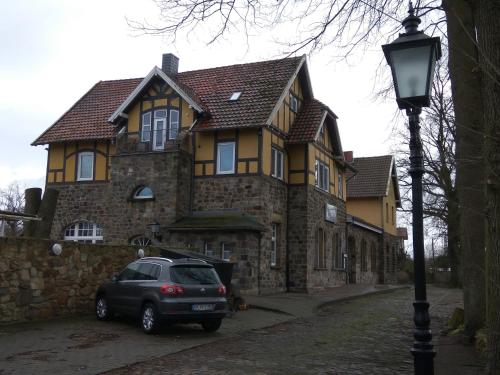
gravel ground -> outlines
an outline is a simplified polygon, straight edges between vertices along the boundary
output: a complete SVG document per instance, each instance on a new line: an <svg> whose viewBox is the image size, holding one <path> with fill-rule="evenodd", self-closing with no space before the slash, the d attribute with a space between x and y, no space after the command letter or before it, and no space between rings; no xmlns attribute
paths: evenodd
<svg viewBox="0 0 500 375"><path fill-rule="evenodd" d="M413 374L413 359L409 351L412 345L413 317L413 291L406 289L385 294L370 296L328 306L313 317L279 324L269 328L254 330L241 335L107 372L106 375L173 374L374 374ZM431 304L430 310L435 343L439 338L439 332L454 309L462 305L462 295L460 290L429 287L428 298Z"/></svg>

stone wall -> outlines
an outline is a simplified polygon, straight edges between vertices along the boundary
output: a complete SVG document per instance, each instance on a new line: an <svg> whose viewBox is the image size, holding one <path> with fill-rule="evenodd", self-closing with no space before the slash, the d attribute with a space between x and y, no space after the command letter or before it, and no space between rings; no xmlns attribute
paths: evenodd
<svg viewBox="0 0 500 375"><path fill-rule="evenodd" d="M345 271L334 270L333 255L336 247L333 243L334 234L337 234L341 239L345 238L345 223L346 215L345 202L312 186L307 186L308 205L307 222L307 229L308 249L307 258L308 270L307 287L308 291L345 284ZM323 269L316 268L317 244L316 236L319 228L322 228L326 237L325 249L326 257L326 267ZM325 220L325 207L326 203L333 205L337 208L337 223L332 223ZM343 239L341 243L346 243Z"/></svg>
<svg viewBox="0 0 500 375"><path fill-rule="evenodd" d="M354 267L355 267L355 283L375 284L379 282L379 264L384 261L381 255L381 234L376 233L355 225L349 224L348 227L348 236L353 247L354 248L349 248L349 260L354 259L356 260ZM361 257L362 253L361 246L363 240L366 241L366 269L363 270L361 266ZM372 251L375 250L376 255L375 264L372 264Z"/></svg>
<svg viewBox="0 0 500 375"><path fill-rule="evenodd" d="M262 233L260 243L260 257L252 267L260 267L260 277L256 286L257 279L243 280L241 287L249 292L257 290L261 293L272 293L286 290L286 247L287 225L287 187L285 183L277 179L265 176L239 176L235 177L226 176L222 177L196 178L194 182L194 197L193 210L197 211L220 210L239 210L253 216L269 230ZM271 256L271 231L272 223L279 224L277 266L272 268L270 264ZM257 253L257 247L250 252ZM241 259L237 259L238 264Z"/></svg>
<svg viewBox="0 0 500 375"><path fill-rule="evenodd" d="M384 283L397 283L397 273L399 269L398 259L399 249L399 238L384 232L383 239L383 245Z"/></svg>
<svg viewBox="0 0 500 375"><path fill-rule="evenodd" d="M204 248L205 242L211 243L214 253L214 257L222 258L222 242L229 245L232 251L230 261L234 264L233 271L232 282L245 294L258 294L259 290L260 276L258 271L260 248L259 250L261 233L248 231L228 232L200 231L202 232L174 232L169 235L168 244L169 247L183 249L204 254Z"/></svg>
<svg viewBox="0 0 500 375"><path fill-rule="evenodd" d="M0 323L8 323L50 318L78 313L88 313L93 311L95 292L100 284L122 270L128 263L136 258L137 248L130 246L89 245L63 241L58 241L62 246L63 250L60 256L51 255L50 250L55 241L36 239L0 238ZM159 251L149 247L146 255L158 255Z"/></svg>
<svg viewBox="0 0 500 375"><path fill-rule="evenodd" d="M59 191L59 197L51 237L55 239L63 239L65 227L71 224L83 220L100 224L103 230L103 235L105 243L125 243L134 236L143 235L150 237L148 225L156 221L163 225L167 225L187 213L189 208L191 177L191 157L182 151L140 154L118 155L112 158L111 178L109 182L61 184L53 184L49 186ZM154 193L154 200L133 201L131 197L136 188L142 185L150 186Z"/></svg>
<svg viewBox="0 0 500 375"><path fill-rule="evenodd" d="M290 254L290 270L291 290L298 291L310 291L345 284L345 272L334 268L334 254L337 249L334 239L334 234L340 237L342 246L345 246L345 202L312 186L306 185L289 187L289 226L288 243ZM316 238L319 228L323 229L325 236L325 268L319 269L316 264L317 244ZM331 204L337 207L337 223L332 223L325 220L325 203Z"/></svg>

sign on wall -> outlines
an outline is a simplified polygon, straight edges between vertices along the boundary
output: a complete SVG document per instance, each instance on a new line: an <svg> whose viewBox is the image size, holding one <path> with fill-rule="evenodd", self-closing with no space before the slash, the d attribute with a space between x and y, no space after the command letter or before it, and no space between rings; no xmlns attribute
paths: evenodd
<svg viewBox="0 0 500 375"><path fill-rule="evenodd" d="M337 223L337 207L333 205L326 203L325 206L325 220L333 223Z"/></svg>

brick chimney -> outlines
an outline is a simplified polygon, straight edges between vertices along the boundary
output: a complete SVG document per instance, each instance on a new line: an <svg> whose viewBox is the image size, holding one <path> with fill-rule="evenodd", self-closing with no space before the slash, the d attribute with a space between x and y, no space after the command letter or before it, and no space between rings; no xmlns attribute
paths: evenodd
<svg viewBox="0 0 500 375"><path fill-rule="evenodd" d="M353 151L345 151L344 154L344 158L346 162L351 163L353 162Z"/></svg>
<svg viewBox="0 0 500 375"><path fill-rule="evenodd" d="M167 53L162 55L162 71L168 75L176 75L178 72L179 58L171 53Z"/></svg>

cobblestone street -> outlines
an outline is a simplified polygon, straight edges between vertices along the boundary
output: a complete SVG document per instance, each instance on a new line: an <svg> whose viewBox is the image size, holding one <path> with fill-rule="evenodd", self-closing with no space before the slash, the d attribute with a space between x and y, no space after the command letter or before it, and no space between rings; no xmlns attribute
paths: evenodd
<svg viewBox="0 0 500 375"><path fill-rule="evenodd" d="M375 295L335 304L325 308L313 317L279 324L270 328L254 330L238 336L148 361L107 372L106 375L171 374L357 374L409 374L413 372L413 358L409 352L412 342L413 290L405 289L385 294ZM435 346L439 339L439 332L454 309L462 305L461 291L456 289L445 289L429 287L428 294Z"/></svg>

